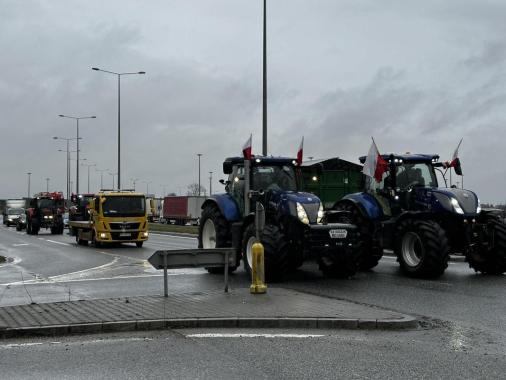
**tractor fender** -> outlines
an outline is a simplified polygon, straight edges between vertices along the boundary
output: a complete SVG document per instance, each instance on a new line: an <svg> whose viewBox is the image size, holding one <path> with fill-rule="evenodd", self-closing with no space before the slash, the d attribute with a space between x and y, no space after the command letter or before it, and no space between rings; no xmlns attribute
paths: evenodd
<svg viewBox="0 0 506 380"><path fill-rule="evenodd" d="M336 208L340 204L352 204L357 207L362 216L366 219L371 220L378 220L383 216L383 212L380 206L375 198L371 195L367 193L356 193L352 194L348 194L340 200L336 202L332 208Z"/></svg>
<svg viewBox="0 0 506 380"><path fill-rule="evenodd" d="M210 205L214 205L219 209L221 213L228 222L236 222L240 220L240 215L239 210L235 201L230 195L226 194L218 194L220 195L215 195L208 199L202 204L201 209L208 207Z"/></svg>

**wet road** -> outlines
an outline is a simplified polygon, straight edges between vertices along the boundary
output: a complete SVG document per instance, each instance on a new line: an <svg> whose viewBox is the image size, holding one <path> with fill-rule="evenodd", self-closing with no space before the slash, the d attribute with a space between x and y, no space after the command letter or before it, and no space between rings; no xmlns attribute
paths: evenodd
<svg viewBox="0 0 506 380"><path fill-rule="evenodd" d="M322 337L224 337L220 335L231 331L216 330L217 337L201 338L187 337L188 331L121 335L65 338L66 343L52 344L50 340L19 340L20 346L0 346L5 361L9 357L17 366L29 355L35 355L47 378L75 374L78 367L82 378L90 377L90 372L81 365L86 362L94 363L94 369L112 377L137 378L150 373L159 375L166 371L168 377L215 378L221 369L224 378L256 377L263 378L315 378L371 378L502 378L506 372L506 276L478 276L463 262L452 262L444 275L436 280L419 280L402 277L394 258L386 256L373 271L357 274L353 279L335 280L322 277L315 263L308 262L298 271L292 274L281 284L269 284L390 309L420 316L424 322L420 330L401 332L336 331L325 332ZM18 233L12 228L0 227L0 255L13 258L15 262L0 265L0 306L24 303L162 293L162 276L147 264L146 259L157 249L196 247L196 238L153 234L142 249L129 244L116 248L78 247L70 236L40 235L36 237ZM200 269L170 270L169 291L176 293L222 288L222 276L210 275ZM50 366L65 357L82 357L86 360L51 371ZM241 268L231 278L231 287L246 287L249 281ZM108 367L108 361L101 359L100 353L111 352L118 360L118 366ZM127 358L134 358L140 351L137 368L132 368ZM321 335L321 331L304 331L298 333ZM162 352L153 367L152 357ZM251 362L258 359L260 364L253 369ZM165 361L172 363L171 369L164 368ZM15 372L7 371L10 377L16 378ZM194 351L199 359L192 361ZM184 366L191 361L195 366ZM173 355L182 355L176 361Z"/></svg>

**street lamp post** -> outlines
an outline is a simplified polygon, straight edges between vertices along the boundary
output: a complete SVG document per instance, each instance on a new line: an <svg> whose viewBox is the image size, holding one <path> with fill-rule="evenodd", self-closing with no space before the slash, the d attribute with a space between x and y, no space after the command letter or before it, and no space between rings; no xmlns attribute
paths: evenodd
<svg viewBox="0 0 506 380"><path fill-rule="evenodd" d="M120 111L120 107L121 103L120 98L120 83L121 83L120 79L122 75L128 75L145 74L145 71L133 72L125 72L119 73L111 71L101 69L96 67L92 67L92 70L99 71L115 75L117 76L118 84L118 166L117 170L118 180L118 189L122 188L121 187L121 151L120 144L121 130L120 126L121 126L120 120L121 116Z"/></svg>
<svg viewBox="0 0 506 380"><path fill-rule="evenodd" d="M64 118L68 118L76 120L77 131L77 135L76 139L77 143L77 155L76 176L76 192L78 195L79 191L79 138L79 120L84 119L94 119L97 117L95 116L91 116L81 117L71 116L60 114L59 116Z"/></svg>
<svg viewBox="0 0 506 380"><path fill-rule="evenodd" d="M131 178L131 180L133 184L133 189L135 192L136 188L136 182L140 180L137 178Z"/></svg>
<svg viewBox="0 0 506 380"><path fill-rule="evenodd" d="M112 173L110 172L107 174L112 175L113 183L112 188L114 191L115 185L115 181L114 177L116 174L117 173Z"/></svg>
<svg viewBox="0 0 506 380"><path fill-rule="evenodd" d="M46 192L49 192L49 184L50 178L46 178Z"/></svg>
<svg viewBox="0 0 506 380"><path fill-rule="evenodd" d="M267 40L266 33L267 35L266 22L266 0L264 0L263 9L263 71L263 131L262 152L263 156L267 156L267 57L266 59L267 51Z"/></svg>
<svg viewBox="0 0 506 380"><path fill-rule="evenodd" d="M211 171L208 173L210 174L209 181L209 196L213 195L212 194L212 176L213 172Z"/></svg>
<svg viewBox="0 0 506 380"><path fill-rule="evenodd" d="M27 172L28 178L28 188L27 192L28 190L27 198L30 198L30 184L31 174L32 174L31 172Z"/></svg>
<svg viewBox="0 0 506 380"><path fill-rule="evenodd" d="M87 164L83 164L83 166L87 166L87 192L90 193L90 167L93 167L97 165L98 164L93 164L89 163Z"/></svg>
<svg viewBox="0 0 506 380"><path fill-rule="evenodd" d="M67 179L66 182L67 200L69 199L70 193L70 156L69 143L71 140L75 140L77 138L70 138L56 137L56 136L52 139L59 140L64 140L66 141L66 145L67 163L66 161L67 166L66 175ZM64 151L62 150L58 150L62 152Z"/></svg>
<svg viewBox="0 0 506 380"><path fill-rule="evenodd" d="M144 182L146 183L146 195L150 194L149 193L149 184L150 184L154 181L148 181Z"/></svg>
<svg viewBox="0 0 506 380"><path fill-rule="evenodd" d="M108 169L95 169L97 168L93 169L97 172L100 172L100 189L103 189L103 172L107 172L110 170Z"/></svg>
<svg viewBox="0 0 506 380"><path fill-rule="evenodd" d="M199 197L201 194L201 158L202 154L200 153L197 154L198 158L198 192Z"/></svg>

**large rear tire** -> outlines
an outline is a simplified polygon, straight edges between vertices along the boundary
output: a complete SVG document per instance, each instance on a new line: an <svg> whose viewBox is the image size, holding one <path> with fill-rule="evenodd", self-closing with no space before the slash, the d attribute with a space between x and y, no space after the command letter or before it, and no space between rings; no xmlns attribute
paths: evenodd
<svg viewBox="0 0 506 380"><path fill-rule="evenodd" d="M38 233L40 229L40 225L38 219L34 219L36 218L32 219L31 228L31 234L36 235L38 235Z"/></svg>
<svg viewBox="0 0 506 380"><path fill-rule="evenodd" d="M228 223L216 206L212 205L207 205L203 211L200 220L201 222L199 226L199 246L205 249L222 248L230 247L232 244L230 240L230 227ZM224 267L210 267L206 268L209 273L216 274L223 274L224 270ZM229 273L234 272L237 268L240 260L237 257L236 266L229 266Z"/></svg>
<svg viewBox="0 0 506 380"><path fill-rule="evenodd" d="M266 281L274 282L282 280L287 271L291 269L290 258L290 245L286 239L280 228L274 225L266 224L263 230L261 238L261 242L264 248L264 263L265 277ZM247 273L251 274L251 264L252 256L251 247L255 240L256 232L254 224L250 224L246 229L243 235L242 244L244 267Z"/></svg>
<svg viewBox="0 0 506 380"><path fill-rule="evenodd" d="M487 224L486 233L487 242L474 252L473 252L466 257L470 267L477 271L485 274L500 275L506 272L506 225L502 219L498 216L493 214L486 214L483 218L483 222Z"/></svg>
<svg viewBox="0 0 506 380"><path fill-rule="evenodd" d="M411 277L428 278L434 278L442 275L448 266L449 254L449 244L444 230L438 223L428 220L417 220L409 219L400 223L397 229L395 248L395 252L402 271L407 275Z"/></svg>
<svg viewBox="0 0 506 380"><path fill-rule="evenodd" d="M334 208L336 210L349 212L349 218L352 220L342 220L345 222L351 223L357 226L360 232L362 241L360 251L358 269L362 271L367 271L377 266L383 255L383 248L379 244L374 242L372 235L373 235L373 228L372 223L366 220L362 215L359 209L351 203L346 202L337 204Z"/></svg>

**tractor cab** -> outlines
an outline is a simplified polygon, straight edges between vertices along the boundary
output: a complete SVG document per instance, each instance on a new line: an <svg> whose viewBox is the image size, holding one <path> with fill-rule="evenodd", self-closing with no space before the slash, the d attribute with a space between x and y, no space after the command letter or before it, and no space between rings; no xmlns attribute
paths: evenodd
<svg viewBox="0 0 506 380"><path fill-rule="evenodd" d="M295 165L296 161L292 158L274 157L254 157L249 162L249 167L245 169L244 158L240 157L234 157L232 158L227 158L223 164L223 169L224 173L229 175L228 181L222 181L226 186L226 192L231 195L236 202L242 215L244 215L245 209L245 185L251 190L252 197L249 202L250 206L250 210L254 209L254 201L258 200L262 200L264 204L268 203L269 199L278 197L283 193L296 193L298 190L298 177Z"/></svg>
<svg viewBox="0 0 506 380"><path fill-rule="evenodd" d="M412 210L419 210L419 206L417 200L426 196L429 191L438 187L438 182L435 170L435 166L439 166L439 156L435 155L417 154L406 154L402 155L392 154L386 154L381 156L388 164L388 168L383 174L381 181L377 182L374 178L366 177L365 191L374 197L381 206L384 216L387 217L398 214L403 211ZM360 157L360 163L365 162L366 157Z"/></svg>

